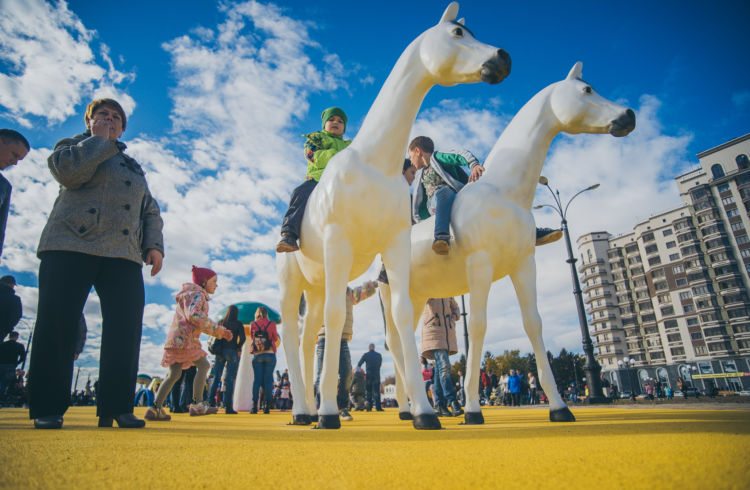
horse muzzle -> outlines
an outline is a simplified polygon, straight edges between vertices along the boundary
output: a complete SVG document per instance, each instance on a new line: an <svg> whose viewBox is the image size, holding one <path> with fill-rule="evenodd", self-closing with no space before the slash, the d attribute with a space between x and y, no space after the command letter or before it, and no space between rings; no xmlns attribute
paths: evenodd
<svg viewBox="0 0 750 490"><path fill-rule="evenodd" d="M614 136L619 137L625 136L632 132L636 124L635 112L628 108L624 113L610 123L609 133Z"/></svg>
<svg viewBox="0 0 750 490"><path fill-rule="evenodd" d="M496 84L501 82L510 74L511 68L511 59L508 53L502 49L498 49L494 55L481 66L481 77L482 81L491 84Z"/></svg>

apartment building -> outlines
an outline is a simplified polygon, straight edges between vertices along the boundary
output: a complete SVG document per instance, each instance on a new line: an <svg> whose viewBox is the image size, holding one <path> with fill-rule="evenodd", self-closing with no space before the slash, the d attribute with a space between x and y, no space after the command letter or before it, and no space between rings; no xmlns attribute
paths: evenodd
<svg viewBox="0 0 750 490"><path fill-rule="evenodd" d="M676 389L678 377L700 389L716 388L737 391L750 388L750 273L750 164L750 138L749 134L698 154L700 165L675 178L684 206L655 215L635 225L632 232L615 237L606 231L586 233L577 240L581 261L578 268L596 357L605 376L623 390L641 390L647 380L658 379Z"/></svg>

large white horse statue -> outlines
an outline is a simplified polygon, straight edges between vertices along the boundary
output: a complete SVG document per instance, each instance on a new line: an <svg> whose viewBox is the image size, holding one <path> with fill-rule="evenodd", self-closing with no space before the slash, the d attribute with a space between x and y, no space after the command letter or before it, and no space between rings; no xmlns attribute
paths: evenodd
<svg viewBox="0 0 750 490"><path fill-rule="evenodd" d="M434 216L412 227L412 249L410 294L415 310L415 325L427 299L450 297L470 293L469 349L465 381L466 402L465 424L480 424L484 422L479 402L478 389L481 354L486 331L488 293L493 282L510 274L521 308L523 323L536 357L540 383L550 401L550 421L575 421L574 417L560 396L550 367L542 337L542 323L537 307L535 251L535 221L531 212L535 191L550 144L558 133L606 133L623 137L635 128L635 115L633 111L601 97L581 77L582 65L579 61L570 71L566 78L545 88L537 94L515 115L494 146L484 164L486 170L479 180L466 186L459 192L453 205L451 219L455 242L447 256L436 255L432 250ZM394 358L399 379L403 374L401 360L413 354L401 349L393 330L393 323L389 313L392 303L387 285L380 283L380 293L384 304L387 327L386 339ZM399 407L409 407L402 389L397 389ZM402 408L401 419L411 418Z"/></svg>
<svg viewBox="0 0 750 490"><path fill-rule="evenodd" d="M390 273L393 314L407 360L402 366L403 379L413 405L414 427L418 429L439 429L440 424L427 400L420 374L413 331L413 309L409 298L410 214L409 192L401 171L409 134L423 99L432 86L477 82L500 83L510 72L510 58L503 50L478 42L462 21L455 21L459 5L454 2L448 6L438 24L422 34L407 47L385 82L351 145L333 157L309 199L302 224L299 251L277 255L283 322L281 336L286 354L293 397L293 424L309 424L315 412L312 381L316 332L325 323L327 339L340 339L345 318L345 292L348 281L363 274L379 252ZM338 342L330 342L325 349L320 387L319 428L340 428L336 398L337 377L340 346ZM300 299L304 290L308 306L301 339L296 321Z"/></svg>

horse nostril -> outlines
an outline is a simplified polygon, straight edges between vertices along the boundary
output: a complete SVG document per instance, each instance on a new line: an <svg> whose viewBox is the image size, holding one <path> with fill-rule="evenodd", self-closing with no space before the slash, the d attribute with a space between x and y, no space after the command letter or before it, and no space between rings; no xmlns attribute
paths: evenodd
<svg viewBox="0 0 750 490"><path fill-rule="evenodd" d="M506 64L509 71L510 71L511 63L511 59L509 55L506 51L502 49L498 49L497 53L496 53L499 58Z"/></svg>
<svg viewBox="0 0 750 490"><path fill-rule="evenodd" d="M627 115L634 123L636 118L634 111L630 109L627 109L626 112Z"/></svg>

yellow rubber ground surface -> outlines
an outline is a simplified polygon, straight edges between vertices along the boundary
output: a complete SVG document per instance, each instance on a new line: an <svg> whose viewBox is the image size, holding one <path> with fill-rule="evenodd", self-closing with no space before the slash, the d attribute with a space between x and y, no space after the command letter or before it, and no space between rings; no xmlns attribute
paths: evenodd
<svg viewBox="0 0 750 490"><path fill-rule="evenodd" d="M66 413L64 430L34 430L26 409L0 409L0 488L311 488L537 488L681 488L750 488L750 410L574 408L576 423L549 423L547 409L484 408L485 426L460 426L463 417L441 419L444 431L415 431L409 422L399 421L396 408L380 412L352 412L356 420L342 423L341 430L321 430L289 425L290 413L191 416L176 414L171 422L149 423L144 430L97 429L94 407L73 407ZM146 409L136 408L136 414L142 416Z"/></svg>

